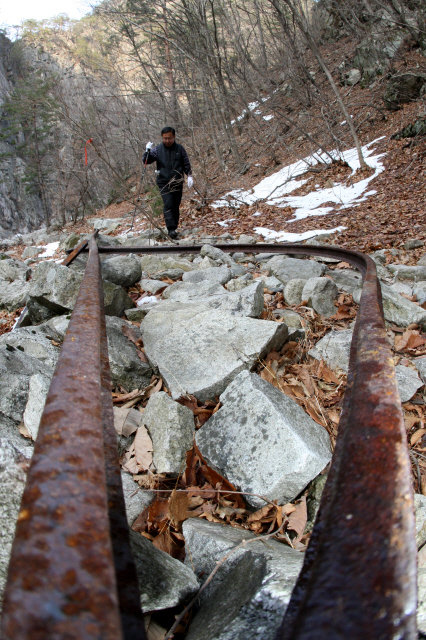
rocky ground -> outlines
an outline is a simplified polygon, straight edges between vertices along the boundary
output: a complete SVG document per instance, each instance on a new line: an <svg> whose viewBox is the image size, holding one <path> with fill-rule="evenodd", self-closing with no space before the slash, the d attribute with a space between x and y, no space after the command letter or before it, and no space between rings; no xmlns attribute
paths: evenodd
<svg viewBox="0 0 426 640"><path fill-rule="evenodd" d="M302 563L334 446L345 386L353 324L361 289L361 276L347 264L327 259L297 258L256 252L256 237L226 233L220 238L194 232L180 239L181 254L101 257L115 419L128 517L141 586L141 600L150 639L163 638L188 601L198 592L217 563L235 549L200 595L196 606L182 617L174 634L180 637L186 634L191 639L274 637ZM86 258L78 257L69 269L61 264L65 249L74 246L82 237L66 231L47 234L42 230L26 236L0 256L0 371L0 495L3 546L0 555L0 590L4 588L16 517L46 395L83 276ZM373 253L381 283L387 331L394 358L412 460L419 553L419 626L426 633L426 628L426 502L426 464L424 394L426 368L426 253L423 241L412 237L401 249L383 249ZM159 233L149 230L132 237L100 235L99 244L146 245L159 242ZM252 252L227 254L211 243L232 241L252 244ZM113 224L128 225L126 216L113 222L96 217L93 222L110 230ZM184 252L187 243L203 244L199 257ZM28 306L20 329L10 329L24 305ZM320 242L333 244L336 236L323 234ZM258 539L269 535L267 545ZM158 593L159 578L165 589Z"/></svg>

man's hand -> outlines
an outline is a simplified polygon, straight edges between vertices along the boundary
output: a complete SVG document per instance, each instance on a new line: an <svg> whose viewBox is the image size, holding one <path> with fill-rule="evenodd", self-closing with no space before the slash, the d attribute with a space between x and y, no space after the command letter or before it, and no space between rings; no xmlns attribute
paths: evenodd
<svg viewBox="0 0 426 640"><path fill-rule="evenodd" d="M147 152L151 150L154 146L155 145L151 142L148 142L146 145L146 150Z"/></svg>
<svg viewBox="0 0 426 640"><path fill-rule="evenodd" d="M187 185L188 183L188 188L192 188L193 184L193 180L192 176L188 176Z"/></svg>

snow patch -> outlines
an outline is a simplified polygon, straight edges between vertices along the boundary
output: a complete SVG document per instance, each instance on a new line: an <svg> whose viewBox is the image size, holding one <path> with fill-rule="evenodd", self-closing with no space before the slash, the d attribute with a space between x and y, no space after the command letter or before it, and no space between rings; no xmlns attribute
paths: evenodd
<svg viewBox="0 0 426 640"><path fill-rule="evenodd" d="M154 296L145 296L145 297L138 300L136 304L137 304L138 307L149 303L158 303L158 299Z"/></svg>
<svg viewBox="0 0 426 640"><path fill-rule="evenodd" d="M38 258L49 258L53 256L58 248L60 243L58 240L57 242L53 242L46 245L45 247L45 251L41 254L39 254Z"/></svg>
<svg viewBox="0 0 426 640"><path fill-rule="evenodd" d="M228 219L224 221L219 221L216 223L225 228L229 227L228 226L227 222L232 222L236 220L237 219Z"/></svg>
<svg viewBox="0 0 426 640"><path fill-rule="evenodd" d="M284 231L276 231L260 227L255 228L254 230L257 234L262 235L266 239L273 239L279 242L287 242L294 243L303 241L319 235L337 233L347 228L343 226L339 226L333 229L321 230L312 230L300 233L292 233Z"/></svg>
<svg viewBox="0 0 426 640"><path fill-rule="evenodd" d="M275 117L272 115L266 115L268 116L263 116L263 119L266 121L268 121L272 119L273 118Z"/></svg>

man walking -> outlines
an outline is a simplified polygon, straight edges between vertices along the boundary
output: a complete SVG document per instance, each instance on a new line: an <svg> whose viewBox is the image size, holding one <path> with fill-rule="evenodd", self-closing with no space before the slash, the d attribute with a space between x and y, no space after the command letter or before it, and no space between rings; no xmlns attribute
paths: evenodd
<svg viewBox="0 0 426 640"><path fill-rule="evenodd" d="M191 173L191 167L187 153L183 146L175 142L175 130L171 127L164 127L161 132L162 138L162 144L155 146L150 141L146 146L146 151L143 157L143 163L150 164L157 161L157 182L163 202L164 217L169 237L173 239L177 239L177 234L176 230L179 222L179 208L182 197L184 174L188 175L188 187L191 188L193 184L193 179Z"/></svg>

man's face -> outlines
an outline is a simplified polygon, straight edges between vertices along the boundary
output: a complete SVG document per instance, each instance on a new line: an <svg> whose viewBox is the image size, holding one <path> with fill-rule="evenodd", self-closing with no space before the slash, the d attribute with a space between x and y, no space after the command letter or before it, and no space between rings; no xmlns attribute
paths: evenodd
<svg viewBox="0 0 426 640"><path fill-rule="evenodd" d="M175 137L172 132L170 132L162 134L162 139L163 143L166 147L170 147L174 143L175 139Z"/></svg>

